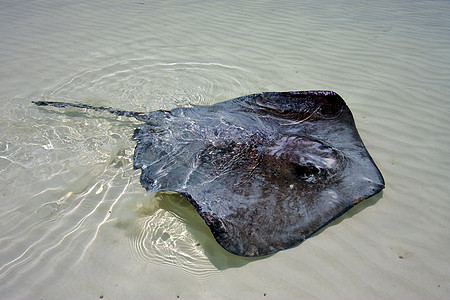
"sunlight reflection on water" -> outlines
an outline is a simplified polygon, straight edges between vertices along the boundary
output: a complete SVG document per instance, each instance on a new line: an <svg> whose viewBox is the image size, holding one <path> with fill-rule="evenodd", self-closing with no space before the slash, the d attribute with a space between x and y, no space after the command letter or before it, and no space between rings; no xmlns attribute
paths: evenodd
<svg viewBox="0 0 450 300"><path fill-rule="evenodd" d="M449 293L448 242L449 118L449 5L448 1L362 1L292 1L234 2L208 1L125 1L112 4L101 1L43 1L0 2L0 35L5 46L0 48L1 129L0 134L0 292L7 299L66 298L177 298L299 298L362 298L372 295L376 298L445 298ZM74 109L59 110L37 108L30 103L39 100L79 102L137 111L149 111L193 105L207 105L251 93L310 89L333 89L344 97L354 114L360 134L386 179L386 189L376 205L369 206L297 247L261 260L239 258L225 252L215 241L205 224L185 199L173 194L148 195L139 183L140 171L133 169L133 131L140 123L126 118Z"/></svg>

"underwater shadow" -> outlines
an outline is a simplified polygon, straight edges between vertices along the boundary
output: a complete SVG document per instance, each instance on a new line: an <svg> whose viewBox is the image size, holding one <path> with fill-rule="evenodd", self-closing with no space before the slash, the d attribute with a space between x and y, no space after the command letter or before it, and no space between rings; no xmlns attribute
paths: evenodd
<svg viewBox="0 0 450 300"><path fill-rule="evenodd" d="M245 257L236 255L229 252L222 248L216 240L207 225L188 200L180 194L171 192L167 193L157 193L162 199L159 204L160 208L171 212L178 216L185 224L192 235L198 242L197 246L202 247L205 255L212 264L219 270L225 270L229 268L238 268L244 266L249 263L273 256L275 253L270 255L255 257ZM383 196L383 192L367 199L356 205L346 212L328 223L315 232L310 237L316 236L328 228L339 224L344 220L352 217L367 208L376 204ZM301 245L300 243L292 247L292 249Z"/></svg>
<svg viewBox="0 0 450 300"><path fill-rule="evenodd" d="M328 228L337 225L346 219L352 218L355 215L359 213L365 209L376 204L383 196L383 191L382 191L377 194L369 198L368 198L357 204L350 209L328 223L322 227L309 237L313 237L321 233Z"/></svg>
<svg viewBox="0 0 450 300"><path fill-rule="evenodd" d="M223 249L215 239L208 226L188 200L180 194L172 192L161 192L156 195L162 198L159 203L159 208L166 210L178 216L184 223L187 229L195 240L197 241L197 246L202 248L205 255L210 262L219 270L225 270L231 268L238 268L252 262L272 256L274 254L257 257L246 257L235 255Z"/></svg>

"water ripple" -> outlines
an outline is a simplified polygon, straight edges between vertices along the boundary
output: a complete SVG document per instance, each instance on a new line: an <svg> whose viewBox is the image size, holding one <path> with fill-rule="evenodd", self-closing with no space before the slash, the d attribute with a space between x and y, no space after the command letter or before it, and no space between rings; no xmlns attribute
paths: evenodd
<svg viewBox="0 0 450 300"><path fill-rule="evenodd" d="M117 219L118 226L126 230L129 235L130 249L132 256L149 265L157 265L174 266L200 279L211 275L219 271L211 263L205 253L204 245L215 243L204 222L196 213L192 206L180 195L173 193L160 193L142 201L142 199L130 199L130 201L123 201L113 213L113 217ZM188 221L179 215L189 216Z"/></svg>
<svg viewBox="0 0 450 300"><path fill-rule="evenodd" d="M66 82L44 92L39 100L64 101L81 102L90 104L105 105L138 111L150 111L158 109L169 109L179 106L188 106L194 104L210 104L236 95L235 91L244 89L248 82L252 81L252 73L240 67L220 63L204 62L180 62L176 61L158 62L150 58L138 58L116 62L96 69L85 71L70 78Z"/></svg>
<svg viewBox="0 0 450 300"><path fill-rule="evenodd" d="M0 47L1 82L0 197L0 288L5 298L108 298L148 298L151 290L153 298L257 298L266 295L275 298L366 298L445 298L449 293L449 229L450 135L449 131L450 109L450 22L448 1L287 1L125 1L112 3L105 1L6 1L0 3L0 34L4 42ZM386 188L380 198L363 202L359 208L345 216L300 246L255 263L229 255L217 245L203 221L186 201L176 196L147 195L139 183L139 172L132 167L133 142L130 137L138 122L95 112L89 113L72 109L63 110L39 109L30 104L31 100L71 101L131 110L148 111L200 104L209 104L250 93L308 89L334 90L343 96L354 114L360 134L386 179Z"/></svg>

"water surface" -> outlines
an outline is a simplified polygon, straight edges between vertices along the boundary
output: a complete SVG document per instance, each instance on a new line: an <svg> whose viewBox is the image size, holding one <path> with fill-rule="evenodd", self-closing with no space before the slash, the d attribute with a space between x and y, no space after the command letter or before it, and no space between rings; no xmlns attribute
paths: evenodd
<svg viewBox="0 0 450 300"><path fill-rule="evenodd" d="M45 1L1 1L0 6L0 237L0 292L5 299L68 299L235 298L259 299L302 298L348 299L375 298L440 299L450 295L450 205L449 201L450 159L450 3L446 1L257 1ZM263 259L247 259L228 254L217 245L201 219L184 199L176 195L148 195L139 184L139 171L132 168L133 130L139 122L102 113L38 108L29 102L33 100L70 101L130 110L148 111L194 105L207 105L251 93L310 89L334 90L344 98L354 115L358 129L369 151L385 177L387 187L382 194L362 203L301 245Z"/></svg>

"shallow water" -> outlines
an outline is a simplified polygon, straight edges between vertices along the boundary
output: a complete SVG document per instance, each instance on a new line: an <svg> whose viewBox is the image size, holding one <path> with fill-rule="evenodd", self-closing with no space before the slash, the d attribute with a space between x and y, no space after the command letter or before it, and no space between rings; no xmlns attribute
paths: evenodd
<svg viewBox="0 0 450 300"><path fill-rule="evenodd" d="M143 1L1 1L0 6L0 205L0 294L6 299L164 298L247 298L251 299L308 298L409 298L446 298L450 293L450 205L449 201L450 159L450 1L370 1L366 3L346 1ZM365 201L299 246L262 259L240 258L227 253L217 245L201 219L184 199L176 195L153 195L145 193L139 182L139 171L132 168L133 131L139 122L102 113L38 108L29 102L36 100L80 102L131 110L148 111L197 104L206 105L256 92L311 89L334 90L344 98L352 111L359 131L369 151L385 177L386 187L383 193Z"/></svg>

